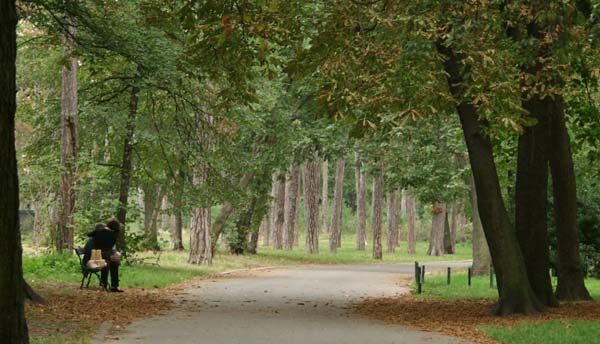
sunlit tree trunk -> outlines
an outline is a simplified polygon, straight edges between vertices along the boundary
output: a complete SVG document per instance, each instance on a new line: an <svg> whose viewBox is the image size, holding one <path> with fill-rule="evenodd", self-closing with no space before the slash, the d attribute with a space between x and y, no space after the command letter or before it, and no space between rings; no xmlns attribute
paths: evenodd
<svg viewBox="0 0 600 344"><path fill-rule="evenodd" d="M304 188L305 216L306 229L307 233L306 240L306 252L309 253L314 254L318 253L319 225L319 188L320 176L319 159L316 151L313 155L313 160L305 163L303 174L304 180L303 184Z"/></svg>
<svg viewBox="0 0 600 344"><path fill-rule="evenodd" d="M444 235L446 216L446 204L441 202L435 202L432 207L432 224L429 243L428 255L435 256L439 256L443 255L445 251L444 246Z"/></svg>
<svg viewBox="0 0 600 344"><path fill-rule="evenodd" d="M0 336L3 343L22 344L29 342L28 333L24 309L24 295L22 285L23 281L21 236L19 226L19 186L15 146L16 81L16 70L15 63L17 50L16 41L16 35L17 15L14 1L7 0L0 2L0 161L0 226L0 251L2 255L0 262Z"/></svg>
<svg viewBox="0 0 600 344"><path fill-rule="evenodd" d="M77 170L78 150L78 86L77 82L78 64L77 58L73 56L75 48L75 36L76 30L71 15L65 14L66 31L63 36L63 57L65 61L62 66L61 116L61 153L59 175L59 196L60 204L56 223L55 246L59 252L66 250L70 251L73 247L75 199L75 186ZM68 1L64 4L68 5Z"/></svg>
<svg viewBox="0 0 600 344"><path fill-rule="evenodd" d="M341 241L341 224L342 218L343 196L343 190L345 170L345 159L341 157L336 160L336 170L334 192L334 205L331 224L329 242L330 246L329 249L331 253L336 253Z"/></svg>
<svg viewBox="0 0 600 344"><path fill-rule="evenodd" d="M373 259L382 259L382 221L384 190L384 171L382 163L374 178L373 199Z"/></svg>
<svg viewBox="0 0 600 344"><path fill-rule="evenodd" d="M297 164L293 164L288 172L286 177L285 190L284 215L284 222L283 241L286 250L292 250L294 243L296 222L298 189L299 185L298 174L299 167Z"/></svg>

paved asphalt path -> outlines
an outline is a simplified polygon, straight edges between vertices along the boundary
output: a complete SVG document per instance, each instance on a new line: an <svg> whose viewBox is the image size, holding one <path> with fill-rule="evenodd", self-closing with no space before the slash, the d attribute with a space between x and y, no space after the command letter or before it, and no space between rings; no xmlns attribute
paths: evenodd
<svg viewBox="0 0 600 344"><path fill-rule="evenodd" d="M376 344L401 343L419 344L466 343L457 339L431 333L417 331L351 314L349 306L367 297L392 297L407 292L405 285L408 278L414 274L414 264L382 264L378 265L318 265L278 268L193 282L181 293L175 296L177 306L166 314L148 319L141 319L120 330L102 328L93 343L131 343L166 344L170 343L249 344L266 344L275 343L292 344L345 343ZM450 263L427 263L427 273L448 267L467 267L471 262L454 262Z"/></svg>

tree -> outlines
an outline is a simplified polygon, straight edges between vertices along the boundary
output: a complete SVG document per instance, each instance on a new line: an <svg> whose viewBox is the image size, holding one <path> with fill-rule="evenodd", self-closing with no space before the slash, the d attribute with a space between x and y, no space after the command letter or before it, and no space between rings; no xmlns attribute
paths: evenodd
<svg viewBox="0 0 600 344"><path fill-rule="evenodd" d="M432 256L439 256L444 255L445 251L444 243L445 231L446 217L447 219L446 203L435 202L432 206L432 225L430 237L430 242L428 250L428 254Z"/></svg>
<svg viewBox="0 0 600 344"><path fill-rule="evenodd" d="M323 233L330 233L329 218L328 219L329 211L328 212L329 205L329 197L328 199L329 193L329 166L328 161L324 159L322 163L322 195L321 199L322 207L322 229Z"/></svg>
<svg viewBox="0 0 600 344"><path fill-rule="evenodd" d="M373 194L373 259L382 259L382 244L381 240L382 234L382 219L384 191L384 169L381 163L375 175L374 181Z"/></svg>
<svg viewBox="0 0 600 344"><path fill-rule="evenodd" d="M315 150L313 153L312 160L305 162L304 166L303 175L304 179L303 183L304 191L305 217L305 221L307 234L306 237L306 252L312 254L318 253L319 221L319 188L320 166L318 154Z"/></svg>
<svg viewBox="0 0 600 344"><path fill-rule="evenodd" d="M274 222L273 227L273 249L282 249L284 244L283 241L283 237L285 214L285 201L286 197L285 190L286 192L285 181L285 173L276 172L275 181L275 191L273 209Z"/></svg>
<svg viewBox="0 0 600 344"><path fill-rule="evenodd" d="M472 212L472 236L473 258L473 275L484 275L488 274L491 261L490 253L483 229L483 228L479 214L477 196L474 180L472 176L465 177L465 183L469 186L469 194Z"/></svg>
<svg viewBox="0 0 600 344"><path fill-rule="evenodd" d="M283 239L285 250L292 250L294 243L297 224L296 220L297 210L297 199L299 196L298 192L299 186L299 170L300 168L298 164L293 164L289 170L286 177L285 192L284 217L284 226Z"/></svg>
<svg viewBox="0 0 600 344"><path fill-rule="evenodd" d="M0 201L2 205L0 213L0 249L3 253L3 257L0 261L0 307L2 311L0 318L0 338L14 344L29 343L27 324L25 320L23 282L21 237L19 223L19 186L15 145L16 82L16 55L17 51L16 38L17 15L14 1L2 1L0 5L0 156L3 162L0 166Z"/></svg>
<svg viewBox="0 0 600 344"><path fill-rule="evenodd" d="M359 153L355 151L355 170L356 186L357 208L356 230L357 250L365 250L366 242L366 229L367 217L366 219L367 205L366 193L367 183L366 181L367 177L367 173L360 167L362 166Z"/></svg>
<svg viewBox="0 0 600 344"><path fill-rule="evenodd" d="M407 252L410 254L416 254L416 210L415 197L412 191L407 190L406 200L407 234Z"/></svg>
<svg viewBox="0 0 600 344"><path fill-rule="evenodd" d="M334 204L331 223L329 243L329 251L333 253L337 253L337 248L341 245L342 205L343 207L343 190L345 170L345 158L339 157L336 162L336 168L334 192Z"/></svg>
<svg viewBox="0 0 600 344"><path fill-rule="evenodd" d="M75 186L77 170L77 162L79 151L78 124L78 85L77 81L78 61L74 55L76 27L72 16L66 12L65 17L66 27L63 38L63 58L67 61L62 67L61 117L61 150L59 186L60 204L56 223L55 246L60 253L64 250L72 250L73 246L75 199ZM68 7L72 5L72 1L66 0L64 4Z"/></svg>

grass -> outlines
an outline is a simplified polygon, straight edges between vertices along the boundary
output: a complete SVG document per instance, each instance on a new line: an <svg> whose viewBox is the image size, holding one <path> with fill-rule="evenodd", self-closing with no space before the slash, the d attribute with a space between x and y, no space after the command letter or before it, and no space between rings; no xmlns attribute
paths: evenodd
<svg viewBox="0 0 600 344"><path fill-rule="evenodd" d="M522 322L516 325L509 327L490 325L481 328L490 337L502 343L521 344L537 344L541 343L548 344L562 344L566 343L573 344L585 344L598 343L600 336L600 323L592 321L576 321L553 320L539 323L528 322Z"/></svg>
<svg viewBox="0 0 600 344"><path fill-rule="evenodd" d="M549 321L537 322L523 321L511 326L487 325L481 327L487 336L502 343L521 344L559 344L596 343L600 337L600 323L591 321L569 320L551 320ZM468 287L468 281L466 272L452 273L450 286L447 282L447 274L427 276L422 286L422 294L416 294L416 286L413 284L413 292L417 297L424 298L444 300L485 299L496 299L498 296L496 288L491 288L489 276L481 276L473 277L471 287ZM587 279L585 283L593 299L600 299L600 279ZM556 284L555 277L552 284Z"/></svg>
<svg viewBox="0 0 600 344"><path fill-rule="evenodd" d="M413 255L406 253L406 245L405 241L394 253L383 253L383 260L373 260L372 255L372 250L370 246L364 251L356 251L355 246L355 240L353 235L348 235L343 238L341 247L336 254L328 253L328 241L326 236L320 236L320 253L311 255L304 252L304 245L295 248L291 251L275 250L270 247L259 247L258 255L236 255L220 252L216 255L212 266L187 265L188 251L175 252L167 250L163 251L160 260L160 266L140 265L128 266L124 264L121 268L121 287L126 288L160 288L198 276L220 273L225 271L264 266L313 264L362 264L385 263L412 262L416 260L422 262L452 260L465 260L471 258L471 245L462 243L456 245L457 254L435 257L426 256L428 244L424 242L417 243L417 253ZM24 270L25 278L34 284L41 281L77 283L81 278L77 257L71 254L59 255L42 255L26 254L24 258ZM153 253L141 253L140 256L149 256Z"/></svg>
<svg viewBox="0 0 600 344"><path fill-rule="evenodd" d="M472 285L468 288L468 279L467 274L463 271L458 272L453 272L451 276L451 285L447 284L447 274L426 276L425 281L422 285L422 294L416 296L420 297L444 300L465 299L494 299L498 297L497 288L490 288L490 281L489 276L476 276L472 278ZM591 295L594 299L600 299L600 279L586 279L585 283ZM416 285L413 284L413 294L416 294ZM556 285L556 278L553 278L553 284Z"/></svg>

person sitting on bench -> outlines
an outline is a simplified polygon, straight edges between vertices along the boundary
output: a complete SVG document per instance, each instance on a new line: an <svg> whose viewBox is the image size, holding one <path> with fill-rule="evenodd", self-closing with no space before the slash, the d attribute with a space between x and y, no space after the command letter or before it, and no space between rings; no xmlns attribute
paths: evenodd
<svg viewBox="0 0 600 344"><path fill-rule="evenodd" d="M102 253L102 258L108 263L108 269L104 268L101 272L101 284L104 289L108 289L108 270L110 271L111 279L111 292L123 292L123 290L119 288L119 278L118 273L120 262L120 253L113 249L117 239L120 229L120 225L119 221L112 219L105 225L101 223L97 224L94 231L87 234L89 238L84 248L84 263L85 265L90 258L92 249L100 249Z"/></svg>

